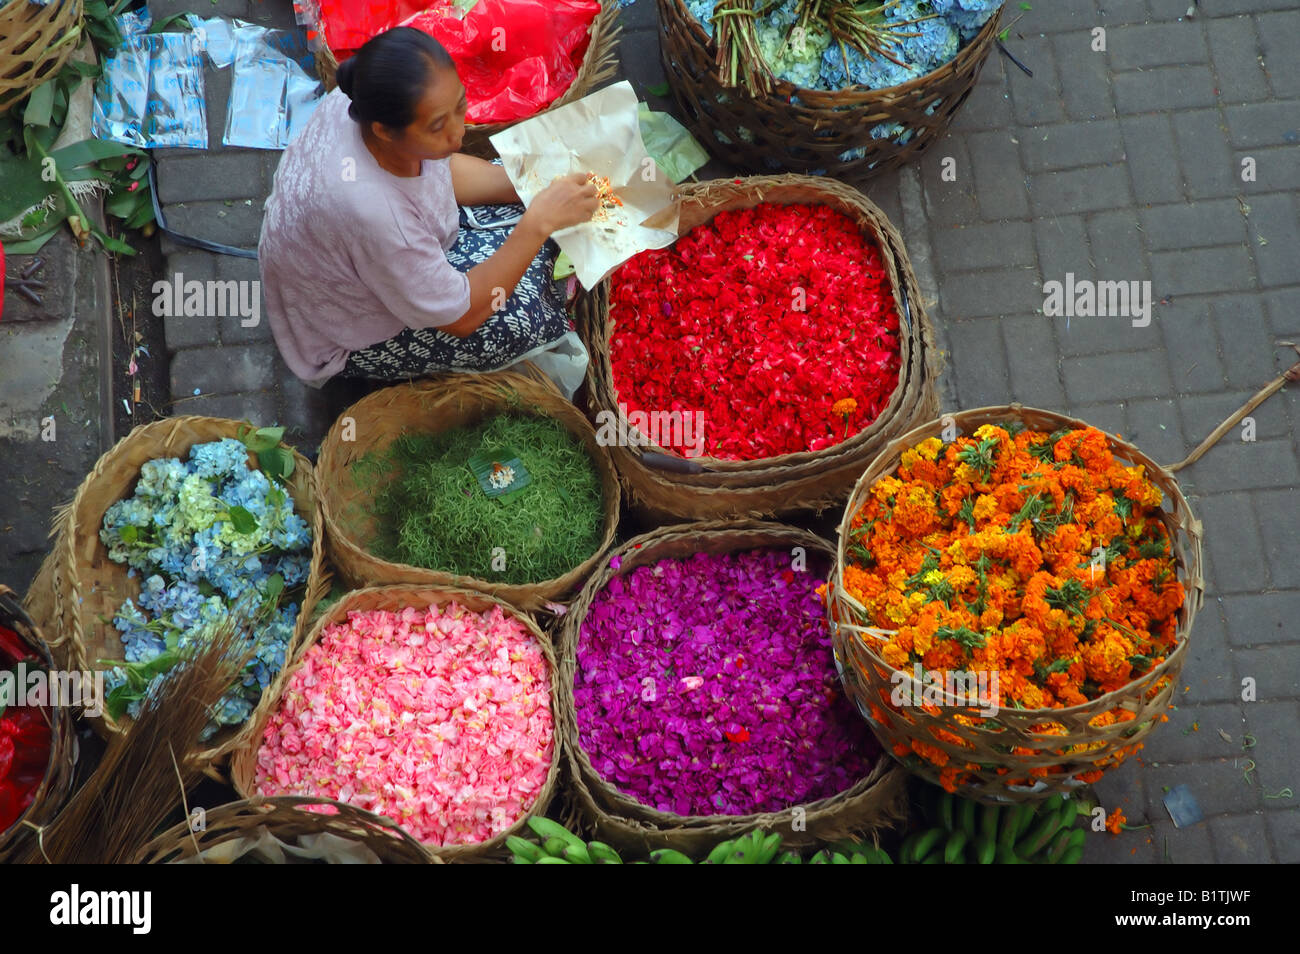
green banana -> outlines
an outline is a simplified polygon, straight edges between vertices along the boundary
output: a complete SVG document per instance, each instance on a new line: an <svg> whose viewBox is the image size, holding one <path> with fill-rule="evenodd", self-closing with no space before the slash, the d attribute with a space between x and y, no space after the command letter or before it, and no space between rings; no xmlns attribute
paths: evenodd
<svg viewBox="0 0 1300 954"><path fill-rule="evenodd" d="M774 832L766 836L760 848L760 860L754 863L763 864L770 864L777 854L780 849L782 838L779 833Z"/></svg>
<svg viewBox="0 0 1300 954"><path fill-rule="evenodd" d="M563 864L567 865L571 863L560 857L551 856L542 857L536 864Z"/></svg>
<svg viewBox="0 0 1300 954"><path fill-rule="evenodd" d="M1069 841L1072 833L1068 827L1058 831L1047 848L1042 852L1041 860L1047 863L1057 864L1069 846Z"/></svg>
<svg viewBox="0 0 1300 954"><path fill-rule="evenodd" d="M735 851L735 840L728 840L722 842L715 846L707 857L704 863L709 864L722 864L729 855Z"/></svg>
<svg viewBox="0 0 1300 954"><path fill-rule="evenodd" d="M958 817L958 828L966 833L968 837L975 835L975 814L977 806L976 802L970 799L962 799L961 801Z"/></svg>
<svg viewBox="0 0 1300 954"><path fill-rule="evenodd" d="M506 842L507 846L515 857L517 861L521 859L526 862L532 863L537 861L546 854L540 846L533 842L518 836L512 835L507 837Z"/></svg>
<svg viewBox="0 0 1300 954"><path fill-rule="evenodd" d="M843 854L838 852L834 852L831 857L831 864L850 864L851 862L849 858Z"/></svg>
<svg viewBox="0 0 1300 954"><path fill-rule="evenodd" d="M765 848L768 838L761 830L756 829L750 833L750 844L746 854L746 864L767 864L775 854L774 850L771 856L766 856Z"/></svg>
<svg viewBox="0 0 1300 954"><path fill-rule="evenodd" d="M958 859L962 858L962 852L968 840L968 834L962 830L957 830L950 835L943 851L943 863L948 864L959 863Z"/></svg>
<svg viewBox="0 0 1300 954"><path fill-rule="evenodd" d="M974 844L974 852L976 860L980 864L991 864L996 856L997 844L994 839L986 834L982 834L976 840Z"/></svg>
<svg viewBox="0 0 1300 954"><path fill-rule="evenodd" d="M871 863L867 856L861 853L856 852L851 855L850 860L851 864L869 864Z"/></svg>
<svg viewBox="0 0 1300 954"><path fill-rule="evenodd" d="M564 850L572 845L565 840L557 837L550 837L544 842L543 847L547 855L554 857L563 857Z"/></svg>
<svg viewBox="0 0 1300 954"><path fill-rule="evenodd" d="M517 864L533 864L536 862L519 855L512 855L512 863Z"/></svg>
<svg viewBox="0 0 1300 954"><path fill-rule="evenodd" d="M948 831L952 831L954 827L954 798L953 794L944 790L939 798L940 818L940 822L943 828Z"/></svg>
<svg viewBox="0 0 1300 954"><path fill-rule="evenodd" d="M867 845L863 844L857 849L857 853L862 854L867 860L867 864L893 864L893 860L889 854L882 849L873 845Z"/></svg>
<svg viewBox="0 0 1300 954"><path fill-rule="evenodd" d="M913 849L913 864L928 856L938 842L946 833L943 829L937 827L928 830L920 835Z"/></svg>
<svg viewBox="0 0 1300 954"><path fill-rule="evenodd" d="M1071 833L1067 851L1077 847L1081 849L1087 839L1087 828L1076 828Z"/></svg>
<svg viewBox="0 0 1300 954"><path fill-rule="evenodd" d="M924 859L920 864L943 864L943 856L940 851L936 850Z"/></svg>
<svg viewBox="0 0 1300 954"><path fill-rule="evenodd" d="M589 853L588 847L584 844L579 846L568 845L563 851L562 857L574 864L584 864L589 865L594 863Z"/></svg>
<svg viewBox="0 0 1300 954"><path fill-rule="evenodd" d="M1022 860L1013 849L1002 846L998 847L995 861L999 864L1023 864Z"/></svg>
<svg viewBox="0 0 1300 954"><path fill-rule="evenodd" d="M994 804L982 806L979 834L984 835L994 841L997 837L1000 814L1000 807Z"/></svg>
<svg viewBox="0 0 1300 954"><path fill-rule="evenodd" d="M692 860L687 856L680 852L674 849L658 849L650 852L650 860L656 864L693 864Z"/></svg>
<svg viewBox="0 0 1300 954"><path fill-rule="evenodd" d="M809 864L827 864L831 863L830 853L827 850L823 849L812 856L809 860Z"/></svg>
<svg viewBox="0 0 1300 954"><path fill-rule="evenodd" d="M921 834L914 832L906 836L901 844L899 859L901 864L912 864L915 856L915 848Z"/></svg>
<svg viewBox="0 0 1300 954"><path fill-rule="evenodd" d="M775 861L776 864L803 864L803 859L796 851L785 851Z"/></svg>
<svg viewBox="0 0 1300 954"><path fill-rule="evenodd" d="M544 841L553 838L559 838L569 844L577 845L585 843L581 839L553 820L540 816L534 816L527 819L527 825Z"/></svg>
<svg viewBox="0 0 1300 954"><path fill-rule="evenodd" d="M1078 864L1081 859L1083 851L1083 845L1068 849L1062 858L1060 863L1065 864Z"/></svg>
<svg viewBox="0 0 1300 954"><path fill-rule="evenodd" d="M1058 804L1054 811L1041 814L1037 825L1026 835L1017 842L1015 850L1017 854L1023 858L1031 858L1045 847L1064 823L1063 816L1065 812ZM1072 806L1065 806L1072 818L1075 813Z"/></svg>
<svg viewBox="0 0 1300 954"><path fill-rule="evenodd" d="M594 863L617 864L623 864L622 860L617 851L607 844L599 841L592 841L587 844L588 852Z"/></svg>

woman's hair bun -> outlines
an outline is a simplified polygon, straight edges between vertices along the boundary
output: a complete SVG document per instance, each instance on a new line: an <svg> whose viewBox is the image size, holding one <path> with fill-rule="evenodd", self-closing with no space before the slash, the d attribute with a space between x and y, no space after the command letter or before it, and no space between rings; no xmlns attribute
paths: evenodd
<svg viewBox="0 0 1300 954"><path fill-rule="evenodd" d="M345 61L338 66L336 74L336 78L338 86L344 94L350 97L352 96L354 75L356 65L355 56Z"/></svg>

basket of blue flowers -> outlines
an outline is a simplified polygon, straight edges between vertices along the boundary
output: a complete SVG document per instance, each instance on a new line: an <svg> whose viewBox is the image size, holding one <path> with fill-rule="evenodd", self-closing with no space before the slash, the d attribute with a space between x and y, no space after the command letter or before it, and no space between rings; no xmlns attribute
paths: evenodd
<svg viewBox="0 0 1300 954"><path fill-rule="evenodd" d="M220 700L202 737L210 746L195 757L213 773L249 729L267 688L294 657L314 607L324 593L322 525L310 462L282 442L283 428L258 428L232 420L179 416L136 428L98 461L59 520L54 597L63 665L80 670L105 673L102 713L86 712L102 735L126 732L145 695L177 662L185 649L210 637L227 616L248 622L247 661L240 678Z"/></svg>
<svg viewBox="0 0 1300 954"><path fill-rule="evenodd" d="M976 83L981 68L995 42L1003 0L752 0L659 0L661 57L668 83L686 124L709 152L733 167L759 172L790 171L860 182L911 161L944 135L951 120Z"/></svg>

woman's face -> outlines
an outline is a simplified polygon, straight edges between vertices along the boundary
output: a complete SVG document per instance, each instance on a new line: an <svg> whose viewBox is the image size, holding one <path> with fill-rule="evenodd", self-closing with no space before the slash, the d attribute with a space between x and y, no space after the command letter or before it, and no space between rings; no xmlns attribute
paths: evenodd
<svg viewBox="0 0 1300 954"><path fill-rule="evenodd" d="M417 104L413 122L403 130L402 138L389 141L405 158L416 161L445 159L460 149L463 140L467 107L466 90L455 70L445 68L434 71L433 80Z"/></svg>

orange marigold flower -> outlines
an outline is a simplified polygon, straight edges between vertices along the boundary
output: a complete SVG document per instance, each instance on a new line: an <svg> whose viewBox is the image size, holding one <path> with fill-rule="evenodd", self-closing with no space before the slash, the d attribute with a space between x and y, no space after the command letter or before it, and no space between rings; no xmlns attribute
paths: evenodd
<svg viewBox="0 0 1300 954"><path fill-rule="evenodd" d="M847 418L856 412L858 406L857 401L853 398L849 397L838 400L832 406L832 414Z"/></svg>
<svg viewBox="0 0 1300 954"><path fill-rule="evenodd" d="M1106 828L1114 834L1118 834L1122 831L1121 827L1127 820L1121 808L1117 808L1108 817L1106 823Z"/></svg>

